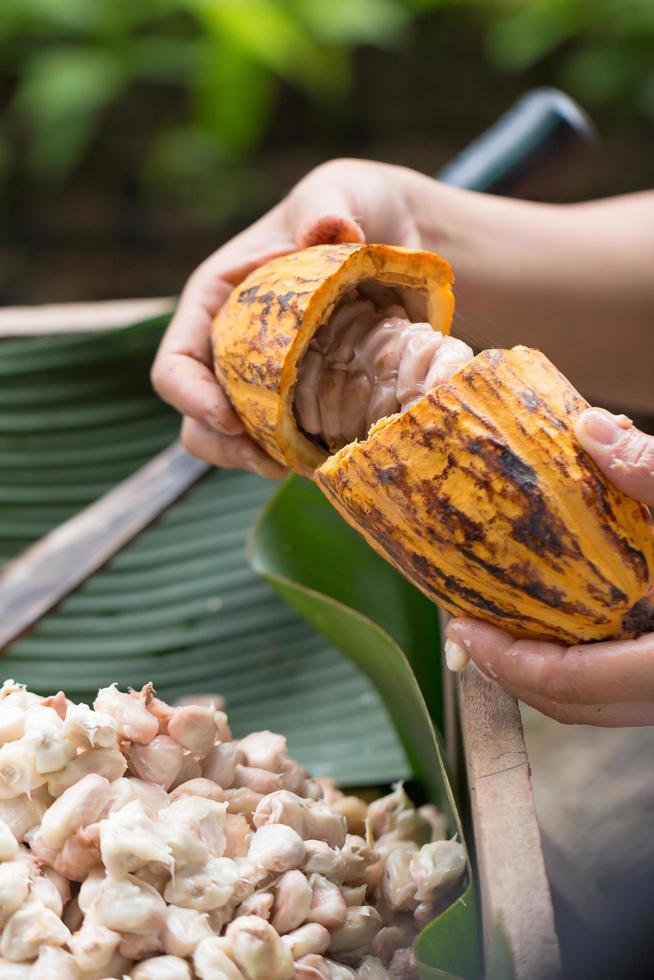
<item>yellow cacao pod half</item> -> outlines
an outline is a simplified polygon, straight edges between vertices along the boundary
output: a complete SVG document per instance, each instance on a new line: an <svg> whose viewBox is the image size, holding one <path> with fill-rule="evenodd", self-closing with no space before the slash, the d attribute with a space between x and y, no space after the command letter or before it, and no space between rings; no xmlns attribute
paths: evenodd
<svg viewBox="0 0 654 980"><path fill-rule="evenodd" d="M448 262L432 253L386 246L345 244L317 246L272 261L249 275L233 292L214 322L213 336L216 372L251 436L277 460L313 479L342 516L409 580L449 613L483 619L519 636L554 639L568 644L633 634L654 627L652 608L646 598L654 578L654 532L648 510L610 484L576 442L572 423L588 404L542 353L525 347L484 351L404 411L378 420L363 440L351 442L333 454L301 430L293 404L298 371L309 344L345 296L372 283L390 290L415 321L425 320L443 334L449 333L453 314L452 275Z"/></svg>

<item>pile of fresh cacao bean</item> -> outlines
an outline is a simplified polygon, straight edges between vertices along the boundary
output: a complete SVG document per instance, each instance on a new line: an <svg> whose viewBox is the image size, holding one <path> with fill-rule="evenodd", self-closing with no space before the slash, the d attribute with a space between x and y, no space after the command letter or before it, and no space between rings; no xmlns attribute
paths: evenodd
<svg viewBox="0 0 654 980"><path fill-rule="evenodd" d="M99 691L92 707L70 701L62 692L44 699L7 680L0 690L0 976L5 980L89 980L125 977L141 980L332 980L417 977L412 945L418 931L451 899L466 870L464 846L448 836L443 816L431 805L415 808L401 786L371 803L340 793L330 780L312 780L302 766L288 757L286 738L265 730L234 740L221 699L205 695L170 706L156 697L150 683L140 691L121 692L113 685Z"/></svg>

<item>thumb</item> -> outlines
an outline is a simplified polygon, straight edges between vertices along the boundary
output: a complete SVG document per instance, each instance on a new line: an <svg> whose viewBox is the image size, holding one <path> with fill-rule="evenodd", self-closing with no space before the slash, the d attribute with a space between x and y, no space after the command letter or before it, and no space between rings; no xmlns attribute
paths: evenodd
<svg viewBox="0 0 654 980"><path fill-rule="evenodd" d="M616 416L602 409L592 408L582 413L575 422L576 436L579 442L610 481L626 494L646 505L654 506L654 438L639 431L625 415Z"/></svg>
<svg viewBox="0 0 654 980"><path fill-rule="evenodd" d="M302 247L307 247L318 244L357 243L365 243L365 238L363 232L357 223L348 217L335 214L321 214L313 216L299 236L298 244Z"/></svg>
<svg viewBox="0 0 654 980"><path fill-rule="evenodd" d="M300 248L319 244L346 243L365 243L366 237L354 214L347 190L335 183L317 179L318 172L300 183L291 194L287 202L287 220L290 237L295 240Z"/></svg>

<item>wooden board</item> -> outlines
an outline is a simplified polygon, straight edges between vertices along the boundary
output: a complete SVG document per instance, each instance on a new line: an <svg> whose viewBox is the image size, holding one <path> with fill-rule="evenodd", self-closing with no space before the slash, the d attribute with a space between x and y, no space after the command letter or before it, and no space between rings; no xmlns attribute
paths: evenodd
<svg viewBox="0 0 654 980"><path fill-rule="evenodd" d="M517 702L471 667L457 678L446 672L445 692L446 741L456 785L469 793L471 826L481 898L485 946L489 951L496 922L501 921L514 962L517 980L555 980L561 972L551 896L546 874L530 779L528 761ZM173 300L163 299L0 309L0 337L76 332L117 327L173 308ZM43 558L56 562L58 547L71 531L63 526L27 552L27 572L30 558L40 564ZM137 508L121 517L125 542L147 524L147 517ZM47 611L36 595L30 597L20 612L21 630ZM186 466L176 446L148 466ZM13 583L15 601L21 590L22 565L7 565L5 583ZM72 576L61 588L62 595L74 588L97 567L101 560ZM79 515L71 523L93 519L93 504L86 517ZM152 475L145 467L144 481ZM116 498L120 513L122 496Z"/></svg>
<svg viewBox="0 0 654 980"><path fill-rule="evenodd" d="M470 798L477 866L481 895L485 948L490 949L495 922L501 923L512 952L518 980L556 980L562 972L550 890L546 873L530 778L529 766L517 700L482 676L474 666L469 666L458 679L458 704L467 782Z"/></svg>
<svg viewBox="0 0 654 980"><path fill-rule="evenodd" d="M0 338L34 336L67 333L83 333L89 331L116 328L172 310L175 304L175 298L156 298L152 299L116 300L92 303L72 303L0 308Z"/></svg>
<svg viewBox="0 0 654 980"><path fill-rule="evenodd" d="M518 703L515 698L488 680L471 664L460 674L454 674L446 668L443 655L443 675L445 742L455 787L461 798L468 796L470 809L467 829L472 831L474 858L480 893L485 953L490 958L496 924L501 922L514 962L517 980L558 980L562 972L551 892L546 872L540 832L531 783L529 764ZM441 613L441 632L444 637L448 616Z"/></svg>

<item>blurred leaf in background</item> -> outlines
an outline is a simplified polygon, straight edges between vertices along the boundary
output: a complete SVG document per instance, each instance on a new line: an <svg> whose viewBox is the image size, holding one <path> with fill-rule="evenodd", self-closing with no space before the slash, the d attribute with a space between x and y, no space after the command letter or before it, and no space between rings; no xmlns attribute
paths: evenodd
<svg viewBox="0 0 654 980"><path fill-rule="evenodd" d="M143 173L147 182L164 190L171 180L184 184L248 158L265 137L282 85L298 90L318 114L330 105L344 107L352 92L354 56L362 46L395 46L410 43L425 17L438 17L441 7L469 8L472 27L484 32L488 61L504 72L521 72L558 52L556 80L588 105L613 105L654 118L654 3L650 0L404 0L137 0L3 0L0 16L1 71L7 80L9 96L2 120L5 147L14 145L13 165L23 165L36 181L62 181L76 172L102 126L110 126L111 107L123 105L137 87L158 86L170 92L171 112L142 122L146 132ZM0 176L12 166L12 157L4 150Z"/></svg>
<svg viewBox="0 0 654 980"><path fill-rule="evenodd" d="M28 126L31 136L28 158L31 171L40 178L56 180L67 175L79 161L100 122L102 110L121 94L128 80L126 73L118 60L108 51L79 46L62 46L27 56L24 62L21 81L15 99L15 107Z"/></svg>
<svg viewBox="0 0 654 980"><path fill-rule="evenodd" d="M183 178L242 157L262 140L281 82L300 89L318 106L345 100L351 86L351 53L360 44L388 44L397 38L412 16L401 0L138 0L93 0L4 0L0 14L1 70L14 88L2 122L16 138L16 145L27 144L25 163L30 173L39 180L60 181L75 173L99 128L107 123L108 107L128 97L130 89L140 85L169 87L184 99L183 112L172 124L143 120L150 133L144 173L155 181L166 177L166 170Z"/></svg>
<svg viewBox="0 0 654 980"><path fill-rule="evenodd" d="M0 302L5 304L174 293L208 253L276 203L308 170L332 156L362 156L433 172L499 116L526 88L558 84L590 110L605 148L593 167L546 179L534 192L538 199L568 201L644 189L654 182L651 131L654 107L654 0L444 0L0 0Z"/></svg>
<svg viewBox="0 0 654 980"><path fill-rule="evenodd" d="M528 68L546 56L562 48L562 55L557 82L591 108L611 104L622 104L626 110L641 112L654 122L654 106L651 95L654 78L654 3L650 0L551 0L492 0L495 12L487 34L487 49L490 59L500 68L511 71L520 71Z"/></svg>

